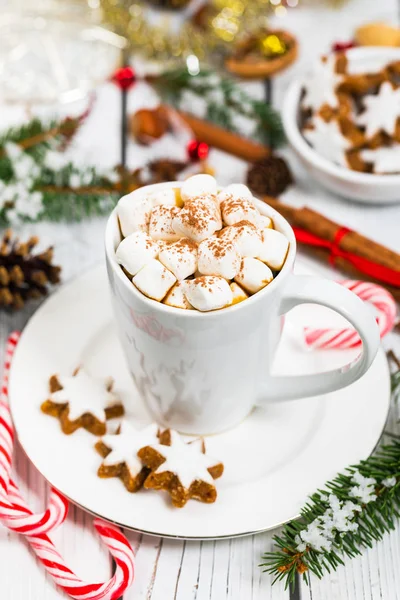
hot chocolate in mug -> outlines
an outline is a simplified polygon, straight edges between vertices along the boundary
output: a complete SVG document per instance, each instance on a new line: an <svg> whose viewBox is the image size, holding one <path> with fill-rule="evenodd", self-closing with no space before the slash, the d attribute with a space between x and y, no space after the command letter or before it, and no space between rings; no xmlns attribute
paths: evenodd
<svg viewBox="0 0 400 600"><path fill-rule="evenodd" d="M296 253L296 243L293 231L287 221L273 209L259 200L254 200L260 213L273 219L275 228L289 239L289 249L284 266L275 279L263 289L244 301L229 307L207 313L171 307L147 298L139 292L124 273L115 256L121 236L116 208L111 214L107 225L105 239L107 268L112 294L113 305L120 338L131 373L142 397L154 419L162 425L189 434L212 434L238 425L251 411L254 406L262 406L272 401L292 400L327 393L347 386L361 377L371 365L379 346L379 332L375 319L367 306L350 291L331 281L307 276L294 276L293 269ZM283 315L296 306L304 303L315 303L331 308L346 318L358 332L363 342L362 352L358 360L341 368L318 374L280 377L272 376L270 370L283 327ZM179 188L180 183L173 182L149 186L134 193L139 199L144 193L160 190L165 187Z"/></svg>

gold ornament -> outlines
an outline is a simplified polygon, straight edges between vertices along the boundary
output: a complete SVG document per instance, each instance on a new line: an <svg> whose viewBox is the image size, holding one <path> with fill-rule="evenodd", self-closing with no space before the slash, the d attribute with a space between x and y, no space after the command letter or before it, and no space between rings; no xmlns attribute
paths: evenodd
<svg viewBox="0 0 400 600"><path fill-rule="evenodd" d="M110 25L113 30L127 39L132 50L137 50L151 58L164 59L171 59L195 55L201 61L217 50L222 52L239 38L242 34L267 24L267 15L277 8L270 0L207 0L197 13L188 19L177 9L168 11L160 9L157 14L155 8L150 9L146 0L136 0L132 3L128 0L99 0L103 23Z"/></svg>
<svg viewBox="0 0 400 600"><path fill-rule="evenodd" d="M285 53L287 49L284 40L275 34L271 34L259 40L259 47L262 54L263 55L268 57L281 55Z"/></svg>
<svg viewBox="0 0 400 600"><path fill-rule="evenodd" d="M238 43L234 45L233 50L225 59L225 68L231 73L237 76L250 79L254 79L270 77L280 72L289 66L297 59L298 51L298 43L296 38L289 32L282 30L267 30L263 29L246 36L242 37Z"/></svg>
<svg viewBox="0 0 400 600"><path fill-rule="evenodd" d="M128 40L131 50L136 50L151 58L166 60L184 58L193 55L200 60L218 56L226 54L243 36L268 26L267 18L271 14L283 17L287 11L304 4L321 4L322 0L204 0L195 13L191 12L191 0L95 0L95 5L99 4L103 22ZM276 40L271 39L266 42L266 54L273 56L286 55L286 51L278 48ZM325 5L338 6L347 0L324 0Z"/></svg>

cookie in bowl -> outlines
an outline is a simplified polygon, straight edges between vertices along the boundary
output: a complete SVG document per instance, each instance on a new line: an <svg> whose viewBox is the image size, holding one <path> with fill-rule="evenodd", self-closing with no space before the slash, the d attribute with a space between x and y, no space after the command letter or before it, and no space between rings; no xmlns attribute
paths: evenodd
<svg viewBox="0 0 400 600"><path fill-rule="evenodd" d="M344 53L332 54L319 60L307 77L292 84L287 93L284 105L283 116L285 131L290 145L306 168L323 186L343 196L364 202L399 202L400 168L399 155L400 131L400 48L353 48Z"/></svg>

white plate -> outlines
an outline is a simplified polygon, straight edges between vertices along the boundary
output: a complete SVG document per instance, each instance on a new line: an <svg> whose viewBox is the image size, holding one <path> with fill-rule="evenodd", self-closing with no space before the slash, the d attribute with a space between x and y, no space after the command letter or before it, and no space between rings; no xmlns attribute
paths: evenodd
<svg viewBox="0 0 400 600"><path fill-rule="evenodd" d="M275 404L266 409L257 409L236 429L207 438L207 447L211 455L221 458L225 465L225 475L217 482L218 500L211 506L192 501L183 509L172 508L166 493L144 490L136 494L129 494L118 479L102 480L95 475L101 459L93 448L96 438L82 429L70 436L63 435L57 420L40 412L39 406L47 396L48 377L55 372L69 372L79 364L84 364L93 374L112 375L131 419L137 424L146 424L149 419L131 380L115 333L104 268L96 268L61 288L35 314L25 329L17 349L11 372L10 395L12 414L19 440L32 462L48 481L74 503L95 514L128 528L156 535L201 539L240 536L273 528L295 517L309 494L346 466L368 456L374 448L384 428L389 406L389 376L385 356L381 349L369 372L360 380L347 389L318 398ZM306 352L299 342L298 327L316 318L325 319L329 311L304 306L290 313L276 360L275 371L281 373L312 373L348 362L354 351Z"/></svg>

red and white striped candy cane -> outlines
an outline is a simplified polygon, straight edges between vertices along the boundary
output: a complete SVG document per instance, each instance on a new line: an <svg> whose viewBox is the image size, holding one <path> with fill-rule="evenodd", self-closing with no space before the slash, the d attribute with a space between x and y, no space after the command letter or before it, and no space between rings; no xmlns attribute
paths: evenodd
<svg viewBox="0 0 400 600"><path fill-rule="evenodd" d="M57 585L61 588L72 598L79 600L115 600L121 597L128 587L132 584L134 575L134 556L129 542L117 527L98 519L94 519L94 525L104 543L116 562L116 571L110 580L104 583L87 583L78 578L72 570L68 567L48 536L44 534L31 535L27 537L27 541ZM29 511L16 486L13 483L10 487L10 499L17 504Z"/></svg>
<svg viewBox="0 0 400 600"><path fill-rule="evenodd" d="M94 526L116 562L116 570L111 579L104 583L87 583L78 578L66 564L47 535L50 530L58 526L66 518L68 503L55 489L51 491L49 506L45 513L35 515L25 503L17 486L10 476L14 438L14 434L8 401L8 380L12 357L19 338L19 333L14 333L8 338L4 373L0 401L0 521L7 527L24 535L32 548L57 585L73 598L80 600L117 600L133 582L134 570L134 554L128 541L118 528L99 519L94 519Z"/></svg>
<svg viewBox="0 0 400 600"><path fill-rule="evenodd" d="M339 283L354 293L361 299L369 303L375 308L377 313L376 318L380 331L381 338L391 331L395 323L396 317L396 304L392 295L385 289L378 285L368 282L353 280L344 280L337 283ZM361 340L357 332L352 328L320 328L304 327L304 333L305 341L308 347L312 348L327 349L345 349L357 347L361 344Z"/></svg>
<svg viewBox="0 0 400 600"><path fill-rule="evenodd" d="M6 527L21 534L28 535L33 528L37 533L44 533L53 529L62 523L67 515L68 505L66 500L55 490L51 490L48 508L45 512L35 515L21 507L10 502L8 497L14 437L13 427L8 402L8 382L12 356L20 335L16 331L8 338L0 400L0 519Z"/></svg>

